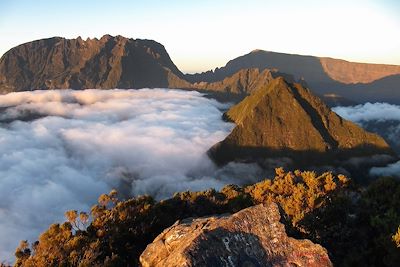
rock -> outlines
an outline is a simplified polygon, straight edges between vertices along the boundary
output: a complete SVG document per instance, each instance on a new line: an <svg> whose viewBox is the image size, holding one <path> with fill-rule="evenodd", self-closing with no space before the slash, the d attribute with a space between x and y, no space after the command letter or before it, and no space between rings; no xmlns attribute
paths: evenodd
<svg viewBox="0 0 400 267"><path fill-rule="evenodd" d="M194 219L187 219L176 223L162 232L146 249L140 257L140 262L144 267L153 266L225 266L229 267L240 266L322 266L332 266L326 250L322 247L307 240L297 240L286 235L284 225L279 222L280 218L279 209L275 203L262 204L245 209L234 214Z"/></svg>

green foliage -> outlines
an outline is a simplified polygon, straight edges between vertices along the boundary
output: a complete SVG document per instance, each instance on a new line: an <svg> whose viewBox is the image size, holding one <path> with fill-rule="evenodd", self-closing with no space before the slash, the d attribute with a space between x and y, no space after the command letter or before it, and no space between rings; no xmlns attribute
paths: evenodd
<svg viewBox="0 0 400 267"><path fill-rule="evenodd" d="M400 221L400 182L392 178L381 178L370 184L367 188L353 188L344 192L333 198L323 208L315 210L307 215L298 224L307 231L303 236L323 245L330 253L331 260L338 266L399 266L400 260L400 248L396 247L395 233L398 228Z"/></svg>
<svg viewBox="0 0 400 267"><path fill-rule="evenodd" d="M68 222L61 225L57 224L53 225L39 237L39 241L32 247L32 253L25 244L17 249L16 255L17 259L16 266L137 266L139 256L146 246L163 230L171 225L177 220L195 216L202 216L219 213L235 212L246 207L253 205L251 198L240 187L229 185L220 192L209 190L202 192L184 192L175 194L172 199L156 202L149 196L142 196L124 201L118 201L116 191L101 195L97 205L93 206L89 215L75 211L67 211L65 215ZM86 228L82 227L91 219L91 224Z"/></svg>
<svg viewBox="0 0 400 267"><path fill-rule="evenodd" d="M180 219L225 213L232 213L255 204L273 201L279 204L284 212L282 217L290 234L299 237L311 239L327 248L335 265L340 266L396 266L400 259L400 227L400 181L388 178L379 179L366 189L357 188L343 175L336 176L329 172L319 175L314 172L304 171L285 172L282 168L277 168L275 178L242 188L235 185L227 185L219 192L212 189L201 192L177 192L172 198L158 202L149 196L142 196L124 201L119 201L115 190L99 197L98 204L93 206L89 214L70 210L65 213L67 222L61 224L53 224L40 236L38 241L30 246L26 241L21 242L15 253L17 260L15 266L137 266L140 254L153 239L165 229Z"/></svg>
<svg viewBox="0 0 400 267"><path fill-rule="evenodd" d="M260 203L268 201L279 203L294 226L308 213L322 206L338 191L348 185L349 181L345 176L341 175L335 176L329 172L318 175L314 172L306 171L302 172L297 170L294 172L286 172L281 168L277 168L275 177L271 180L266 180L249 187L246 189L256 203Z"/></svg>

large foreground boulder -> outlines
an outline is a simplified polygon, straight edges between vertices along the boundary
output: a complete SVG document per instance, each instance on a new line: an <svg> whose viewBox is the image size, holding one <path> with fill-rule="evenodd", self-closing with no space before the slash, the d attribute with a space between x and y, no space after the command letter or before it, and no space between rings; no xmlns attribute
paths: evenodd
<svg viewBox="0 0 400 267"><path fill-rule="evenodd" d="M286 235L284 226L280 221L279 209L275 203L262 204L245 209L234 214L194 219L187 219L176 223L162 232L146 249L139 258L143 267L152 266L271 266L332 266L326 250L322 247L307 240L297 240Z"/></svg>

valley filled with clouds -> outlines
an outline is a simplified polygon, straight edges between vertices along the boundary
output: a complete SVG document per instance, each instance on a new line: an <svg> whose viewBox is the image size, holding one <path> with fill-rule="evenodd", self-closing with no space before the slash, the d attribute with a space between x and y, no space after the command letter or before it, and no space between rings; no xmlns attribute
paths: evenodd
<svg viewBox="0 0 400 267"><path fill-rule="evenodd" d="M157 89L144 89L140 90L86 90L82 91L62 90L12 93L0 96L0 151L0 194L2 198L0 205L0 258L11 256L19 240L29 239L33 242L49 224L64 220L64 211L72 209L88 211L100 194L109 192L114 187L125 197L146 194L150 194L159 199L171 196L174 192L189 190L203 190L211 187L218 188L230 182L238 182L233 179L234 163L224 169L217 170L205 153L208 149L229 134L234 125L221 120L221 111L229 106L207 98L197 92ZM254 175L254 168L247 167L237 174L242 177Z"/></svg>
<svg viewBox="0 0 400 267"><path fill-rule="evenodd" d="M163 89L119 90L91 90L64 90L20 92L0 96L0 190L2 198L0 205L0 258L8 258L12 253L19 240L36 240L38 236L49 224L64 221L64 211L72 209L88 212L100 195L116 188L123 199L148 193L158 199L168 198L176 192L189 190L196 191L211 188L219 189L227 184L243 184L255 182L270 176L256 164L237 163L232 162L222 167L216 167L206 154L209 148L226 137L235 125L221 120L222 114L232 104L222 104L197 92ZM351 120L372 131L378 132L395 148L400 145L396 133L400 133L400 107L384 103L368 104L349 107L337 107L333 110L345 118ZM400 171L400 162L385 167L372 168L371 174L392 174ZM269 163L271 171L281 163L276 160Z"/></svg>
<svg viewBox="0 0 400 267"><path fill-rule="evenodd" d="M400 153L400 106L386 103L366 103L360 105L344 107L338 107L332 108L335 112L344 118L354 122L370 132L374 132L382 136L395 152L398 154ZM390 175L399 176L400 170L400 161L384 167L374 167L370 170L370 174L378 176L383 175Z"/></svg>

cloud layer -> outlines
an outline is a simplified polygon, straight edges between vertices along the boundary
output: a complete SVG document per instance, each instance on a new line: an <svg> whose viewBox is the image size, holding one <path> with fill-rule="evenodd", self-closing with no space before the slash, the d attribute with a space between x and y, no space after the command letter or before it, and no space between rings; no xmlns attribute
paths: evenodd
<svg viewBox="0 0 400 267"><path fill-rule="evenodd" d="M334 107L333 109L336 113L345 118L354 122L358 122L362 123L363 122L375 120L380 121L384 121L393 120L400 121L400 105L394 105L386 103L366 103L360 105L344 107L338 106L340 107Z"/></svg>
<svg viewBox="0 0 400 267"><path fill-rule="evenodd" d="M229 106L205 98L198 92L158 89L136 90L88 90L80 91L62 90L13 93L0 96L0 196L0 259L11 259L13 251L21 239L35 240L38 234L47 228L49 224L62 221L64 211L71 209L88 210L96 201L99 195L116 187L124 196L151 194L158 198L170 197L174 192L188 190L201 190L212 187L219 188L228 183L248 183L269 175L255 164L231 163L218 170L205 154L212 145L225 138L233 128L233 124L222 122L220 110ZM400 145L397 135L400 131L400 106L378 103L350 107L335 107L334 112L365 127L379 128L385 133L384 137ZM371 174L400 174L400 162L381 168L372 168ZM271 168L276 166L271 162Z"/></svg>
<svg viewBox="0 0 400 267"><path fill-rule="evenodd" d="M177 191L188 190L200 190L212 187L218 188L229 182L238 182L231 170L239 169L234 163L221 170L217 170L205 153L212 145L221 140L231 131L234 125L221 121L221 110L228 106L203 97L197 92L157 89L143 89L141 90L92 90L78 91L62 90L13 93L0 96L0 190L0 259L9 259L20 240L25 239L35 240L38 234L48 227L51 223L62 221L64 211L71 209L86 210L96 202L98 196L116 187L125 195L151 194L159 198L168 197ZM254 175L258 175L257 169L249 167Z"/></svg>
<svg viewBox="0 0 400 267"><path fill-rule="evenodd" d="M386 103L366 103L366 104L349 107L336 107L332 109L341 116L358 124L370 131L377 133L383 137L398 154L400 153L400 106ZM374 167L370 170L370 174L378 176L381 175L389 175L400 176L400 161L384 167Z"/></svg>

